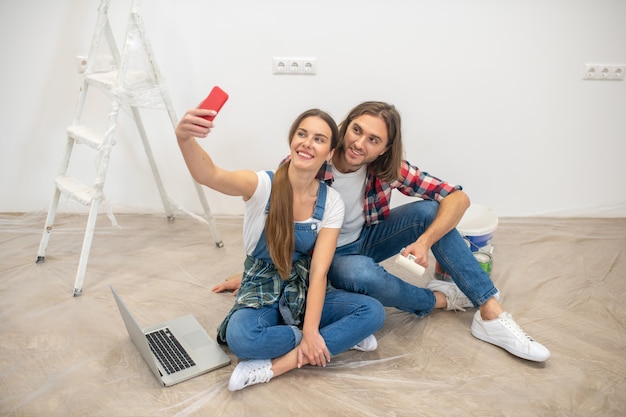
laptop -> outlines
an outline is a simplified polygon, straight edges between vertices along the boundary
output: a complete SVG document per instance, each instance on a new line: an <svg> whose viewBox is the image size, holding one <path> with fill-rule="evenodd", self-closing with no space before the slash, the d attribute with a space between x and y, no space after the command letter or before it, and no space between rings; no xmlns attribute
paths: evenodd
<svg viewBox="0 0 626 417"><path fill-rule="evenodd" d="M130 338L158 380L165 386L170 386L230 364L231 359L214 339L210 338L199 322L191 314L144 328L140 326L115 289L111 285L111 290L113 294Z"/></svg>

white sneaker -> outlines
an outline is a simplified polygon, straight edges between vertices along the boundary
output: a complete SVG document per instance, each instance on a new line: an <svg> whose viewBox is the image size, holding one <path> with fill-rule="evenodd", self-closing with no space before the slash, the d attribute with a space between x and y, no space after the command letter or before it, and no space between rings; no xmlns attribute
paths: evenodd
<svg viewBox="0 0 626 417"><path fill-rule="evenodd" d="M454 282L443 281L437 279L433 279L427 284L426 288L434 292L440 292L445 295L447 302L446 310L466 311L465 308L473 308L474 306L470 299L462 292ZM498 291L493 297L496 301L500 301L500 295Z"/></svg>
<svg viewBox="0 0 626 417"><path fill-rule="evenodd" d="M350 349L359 351L368 352L376 350L377 346L377 340L373 334L372 334Z"/></svg>
<svg viewBox="0 0 626 417"><path fill-rule="evenodd" d="M252 360L239 362L231 375L229 383L229 390L232 391L240 390L251 385L268 382L274 375L272 368L271 360L267 360Z"/></svg>
<svg viewBox="0 0 626 417"><path fill-rule="evenodd" d="M464 309L474 307L473 303L469 299L458 287L455 283L434 279L427 284L427 288L434 292L440 292L445 295L447 302L446 310L450 310L467 311Z"/></svg>
<svg viewBox="0 0 626 417"><path fill-rule="evenodd" d="M524 359L540 362L546 361L550 356L550 351L525 333L508 312L502 312L497 319L491 320L483 320L480 314L480 311L476 311L471 327L471 332L474 337L502 348L514 355Z"/></svg>

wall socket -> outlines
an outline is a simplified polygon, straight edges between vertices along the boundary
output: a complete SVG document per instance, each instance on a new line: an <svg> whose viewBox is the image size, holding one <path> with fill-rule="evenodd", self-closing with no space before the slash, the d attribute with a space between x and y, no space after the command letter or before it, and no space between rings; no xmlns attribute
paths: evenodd
<svg viewBox="0 0 626 417"><path fill-rule="evenodd" d="M587 63L585 67L583 75L583 80L596 80L619 81L623 81L625 76L626 68L626 64L591 64Z"/></svg>
<svg viewBox="0 0 626 417"><path fill-rule="evenodd" d="M316 58L312 57L307 58L289 57L273 57L273 74L278 75L284 74L287 75L315 75L317 71L317 65Z"/></svg>

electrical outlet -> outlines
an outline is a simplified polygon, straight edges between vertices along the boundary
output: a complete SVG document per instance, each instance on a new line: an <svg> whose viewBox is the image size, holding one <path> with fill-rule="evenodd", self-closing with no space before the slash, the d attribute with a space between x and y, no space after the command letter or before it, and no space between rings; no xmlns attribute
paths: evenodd
<svg viewBox="0 0 626 417"><path fill-rule="evenodd" d="M287 75L315 75L317 71L317 65L316 58L278 57L273 57L273 74L278 75L284 74Z"/></svg>
<svg viewBox="0 0 626 417"><path fill-rule="evenodd" d="M625 76L626 68L626 64L586 64L585 67L584 73L582 78L585 80L596 80L619 81L623 81Z"/></svg>

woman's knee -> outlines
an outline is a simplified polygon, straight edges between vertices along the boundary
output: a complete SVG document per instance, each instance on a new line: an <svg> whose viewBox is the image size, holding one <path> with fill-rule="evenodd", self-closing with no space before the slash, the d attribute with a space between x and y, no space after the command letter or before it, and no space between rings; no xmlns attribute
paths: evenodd
<svg viewBox="0 0 626 417"><path fill-rule="evenodd" d="M363 304L366 310L366 314L369 319L369 322L373 329L372 332L376 331L383 327L385 319L385 310L383 305L377 300L373 298L368 296L364 296L367 300L364 301Z"/></svg>
<svg viewBox="0 0 626 417"><path fill-rule="evenodd" d="M238 357L248 357L247 353L249 348L256 345L256 340L259 336L259 332L252 329L248 326L242 326L240 322L231 320L226 330L226 338L229 349Z"/></svg>
<svg viewBox="0 0 626 417"><path fill-rule="evenodd" d="M258 345L258 340L263 336L264 326L275 324L271 321L276 313L269 309L259 309L243 308L234 312L230 318L226 331L226 340L231 351L239 357L247 357L250 347Z"/></svg>

